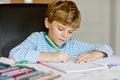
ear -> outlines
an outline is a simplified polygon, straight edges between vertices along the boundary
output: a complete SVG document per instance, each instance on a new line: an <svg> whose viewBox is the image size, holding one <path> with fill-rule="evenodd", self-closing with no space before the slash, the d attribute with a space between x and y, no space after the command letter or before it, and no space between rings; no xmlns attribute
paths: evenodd
<svg viewBox="0 0 120 80"><path fill-rule="evenodd" d="M44 23L45 21L45 26L48 30L50 26L50 21L49 23L48 18L45 18Z"/></svg>

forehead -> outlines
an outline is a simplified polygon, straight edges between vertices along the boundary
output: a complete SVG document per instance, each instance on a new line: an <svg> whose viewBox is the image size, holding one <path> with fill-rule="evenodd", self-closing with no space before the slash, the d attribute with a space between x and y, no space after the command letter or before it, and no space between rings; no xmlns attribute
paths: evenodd
<svg viewBox="0 0 120 80"><path fill-rule="evenodd" d="M51 23L53 23L53 25L55 25L59 27L71 30L75 30L75 29L68 25L65 25L58 21L55 20Z"/></svg>

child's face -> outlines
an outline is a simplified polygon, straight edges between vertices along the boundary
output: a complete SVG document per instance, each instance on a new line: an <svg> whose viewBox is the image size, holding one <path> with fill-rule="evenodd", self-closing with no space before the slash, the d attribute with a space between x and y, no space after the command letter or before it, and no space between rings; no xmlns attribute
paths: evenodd
<svg viewBox="0 0 120 80"><path fill-rule="evenodd" d="M54 20L51 24L50 22L47 28L49 29L48 35L53 41L57 46L61 46L62 45L71 38L71 37L73 33L74 29L68 26L65 26L59 22Z"/></svg>

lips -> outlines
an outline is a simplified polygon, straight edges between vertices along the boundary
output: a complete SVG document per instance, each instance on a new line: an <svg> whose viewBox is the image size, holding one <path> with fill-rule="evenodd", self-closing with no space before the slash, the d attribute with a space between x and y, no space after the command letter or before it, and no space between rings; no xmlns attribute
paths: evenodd
<svg viewBox="0 0 120 80"><path fill-rule="evenodd" d="M65 40L63 39L59 39L60 42L65 42Z"/></svg>

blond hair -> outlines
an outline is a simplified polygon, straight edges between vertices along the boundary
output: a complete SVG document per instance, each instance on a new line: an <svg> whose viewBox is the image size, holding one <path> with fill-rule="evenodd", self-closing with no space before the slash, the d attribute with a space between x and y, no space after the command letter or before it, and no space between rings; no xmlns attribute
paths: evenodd
<svg viewBox="0 0 120 80"><path fill-rule="evenodd" d="M68 25L73 28L75 29L79 27L80 25L81 17L80 12L77 7L75 3L72 1L62 1L58 0L60 1L55 1L49 4L48 7L46 14L46 16L48 19L48 20L50 23L54 20L61 22L63 25Z"/></svg>

